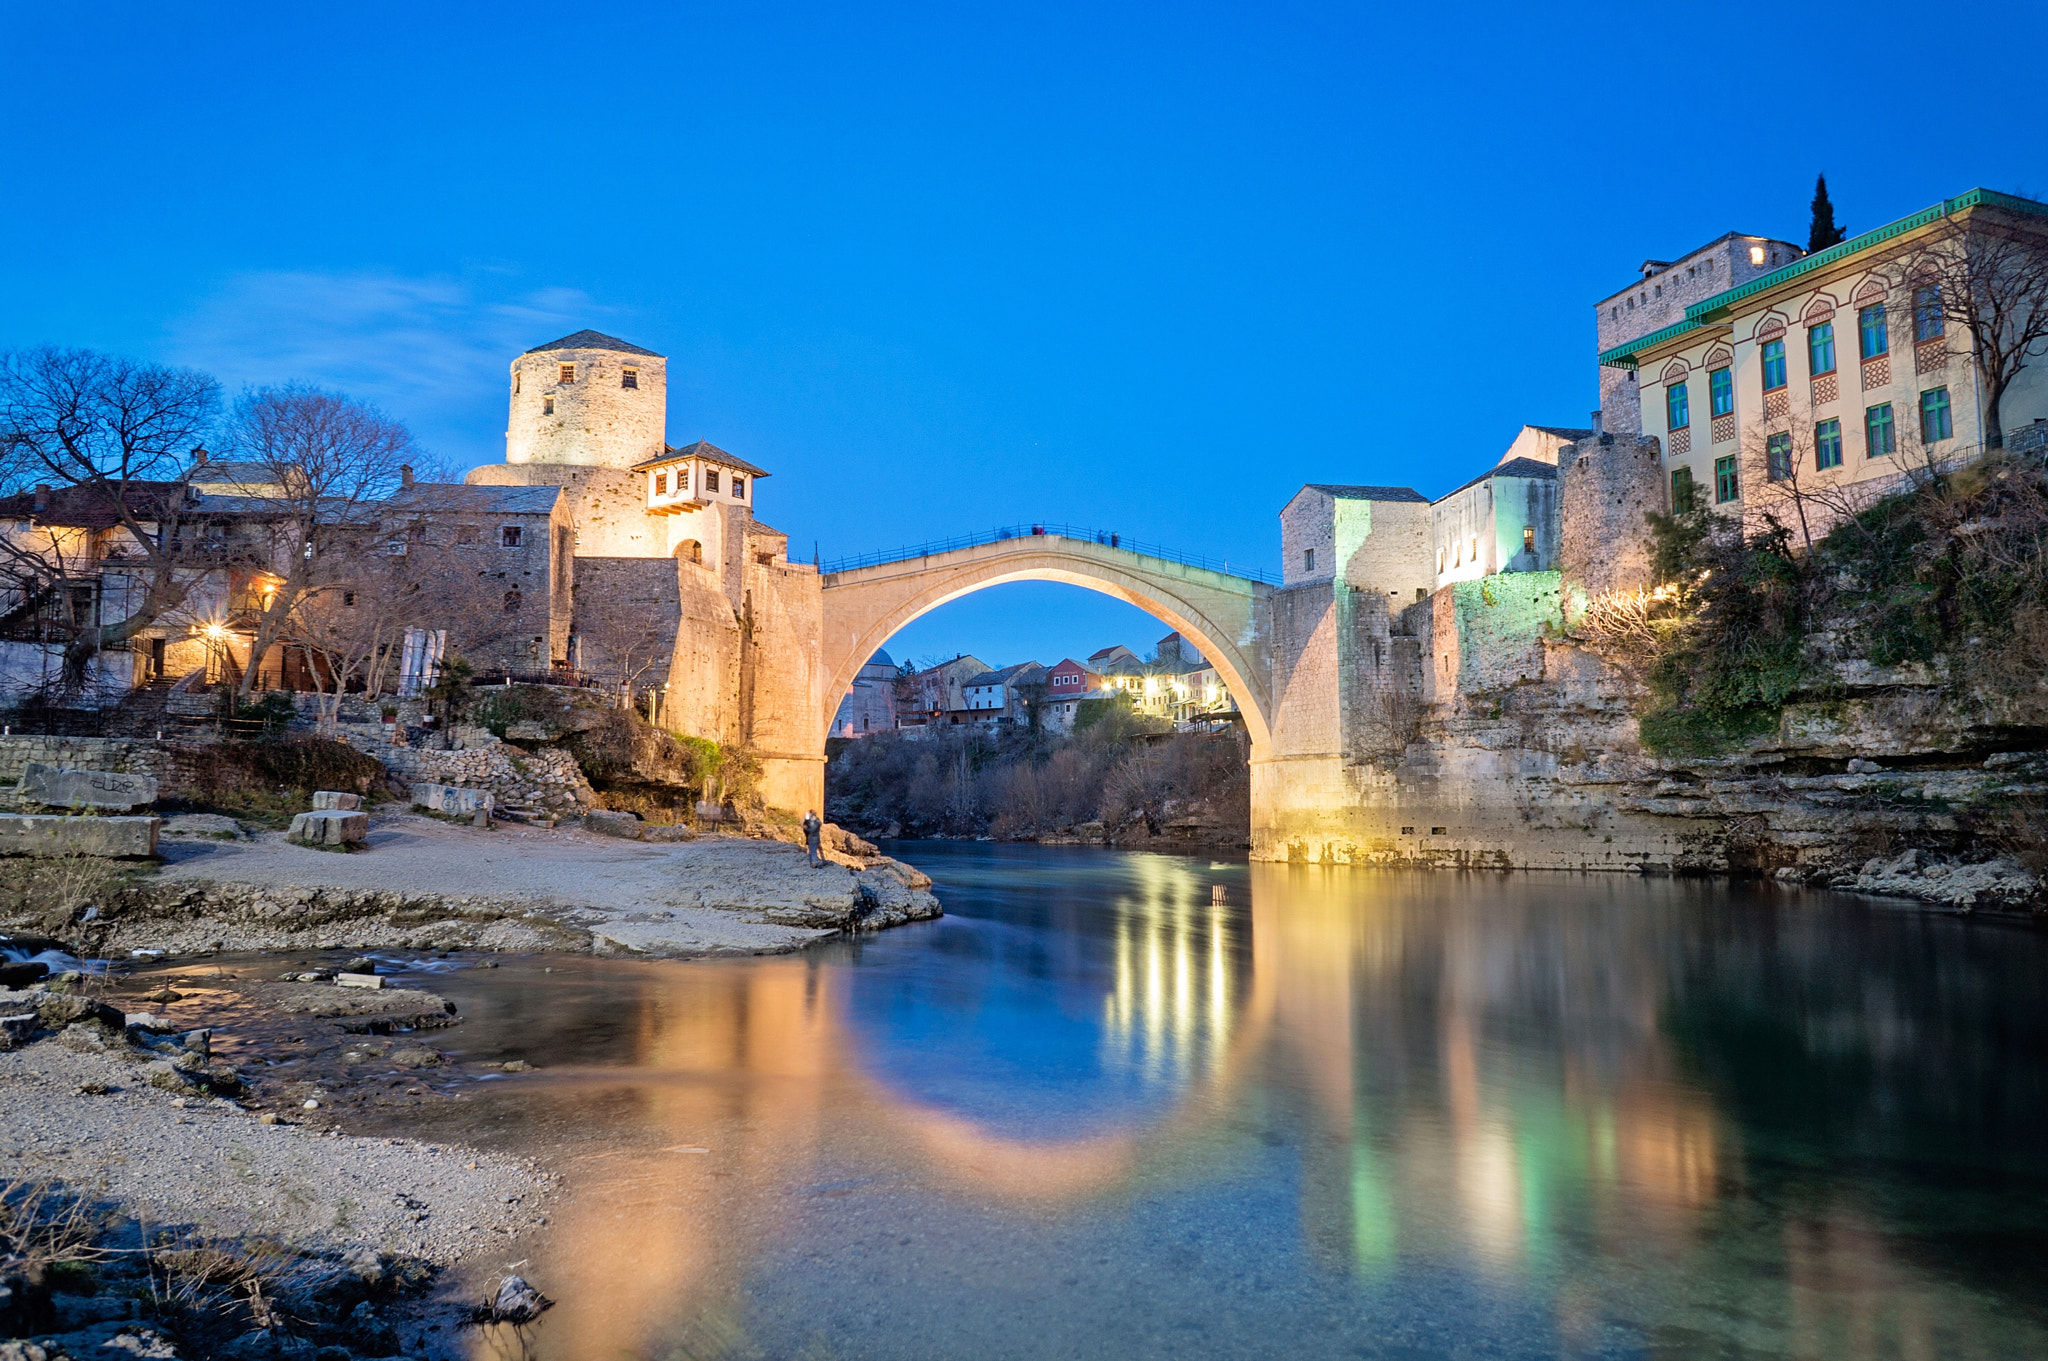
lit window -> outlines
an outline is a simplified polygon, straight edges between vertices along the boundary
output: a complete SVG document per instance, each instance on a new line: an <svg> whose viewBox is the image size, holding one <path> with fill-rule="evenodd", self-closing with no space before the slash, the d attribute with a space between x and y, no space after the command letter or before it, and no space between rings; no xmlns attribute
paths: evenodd
<svg viewBox="0 0 2048 1361"><path fill-rule="evenodd" d="M1916 289L1914 295L1915 323L1915 342L1922 342L1942 338L1945 334L1945 318L1943 310L1941 288L1937 285Z"/></svg>
<svg viewBox="0 0 2048 1361"><path fill-rule="evenodd" d="M665 472L655 475L654 484L654 491L656 496L666 496L668 492L668 476Z"/></svg>
<svg viewBox="0 0 2048 1361"><path fill-rule="evenodd" d="M543 397L543 416L551 416L555 414L555 399L551 396Z"/></svg>
<svg viewBox="0 0 2048 1361"><path fill-rule="evenodd" d="M1671 475L1672 509L1674 513L1684 513L1694 509L1694 499L1695 485L1690 467L1681 467L1673 470Z"/></svg>
<svg viewBox="0 0 2048 1361"><path fill-rule="evenodd" d="M1726 503L1736 500L1739 495L1739 483L1735 456L1729 455L1716 459L1715 466L1716 499L1718 503Z"/></svg>
<svg viewBox="0 0 2048 1361"><path fill-rule="evenodd" d="M559 367L559 383L564 384L573 384L575 380L576 367L575 363L561 363Z"/></svg>
<svg viewBox="0 0 2048 1361"><path fill-rule="evenodd" d="M1535 532L1533 527L1524 526L1523 531L1523 551L1533 553L1535 548Z"/></svg>
<svg viewBox="0 0 2048 1361"><path fill-rule="evenodd" d="M626 389L638 389L638 369L633 367L623 367L621 373L621 388Z"/></svg>
<svg viewBox="0 0 2048 1361"><path fill-rule="evenodd" d="M1787 387L1787 366L1784 339L1774 339L1764 343L1761 349L1763 384L1765 392Z"/></svg>
<svg viewBox="0 0 2048 1361"><path fill-rule="evenodd" d="M1732 372L1729 368L1712 369L1709 374L1710 394L1710 414L1715 417L1732 415L1734 406Z"/></svg>
<svg viewBox="0 0 2048 1361"><path fill-rule="evenodd" d="M1860 356L1866 360L1888 354L1888 328L1885 308L1882 303L1862 308L1859 313Z"/></svg>
<svg viewBox="0 0 2048 1361"><path fill-rule="evenodd" d="M1893 410L1891 404L1887 403L1866 409L1866 439L1868 457L1876 457L1894 453L1896 448Z"/></svg>
<svg viewBox="0 0 2048 1361"><path fill-rule="evenodd" d="M1814 376L1836 372L1835 343L1832 321L1819 323L1808 330L1810 373Z"/></svg>
<svg viewBox="0 0 2048 1361"><path fill-rule="evenodd" d="M1831 418L1818 423L1816 427L1816 470L1825 470L1841 466L1843 460L1841 427L1839 419Z"/></svg>
<svg viewBox="0 0 2048 1361"><path fill-rule="evenodd" d="M1930 443L1952 437L1952 428L1950 401L1947 389L1943 387L1923 392L1920 399L1921 435L1923 441Z"/></svg>
<svg viewBox="0 0 2048 1361"><path fill-rule="evenodd" d="M1765 261L1765 251L1763 247L1757 246L1752 246L1749 251L1750 260L1753 265L1762 265Z"/></svg>
<svg viewBox="0 0 2048 1361"><path fill-rule="evenodd" d="M1768 436L1766 443L1766 469L1768 480L1775 482L1785 480L1792 475L1792 454L1791 437L1787 432Z"/></svg>
<svg viewBox="0 0 2048 1361"><path fill-rule="evenodd" d="M458 525L457 530L457 545L472 545L478 542L478 528L473 525Z"/></svg>
<svg viewBox="0 0 2048 1361"><path fill-rule="evenodd" d="M1687 428L1689 424L1688 386L1684 381L1668 386L1667 393L1667 424L1669 429L1676 430Z"/></svg>
<svg viewBox="0 0 2048 1361"><path fill-rule="evenodd" d="M522 527L517 525L502 526L501 533L501 546L509 548L520 547L522 539Z"/></svg>

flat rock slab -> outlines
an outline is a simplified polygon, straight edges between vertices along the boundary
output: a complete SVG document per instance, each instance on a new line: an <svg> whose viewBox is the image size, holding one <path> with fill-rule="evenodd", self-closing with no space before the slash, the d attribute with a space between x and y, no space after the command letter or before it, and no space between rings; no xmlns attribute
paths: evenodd
<svg viewBox="0 0 2048 1361"><path fill-rule="evenodd" d="M295 815L286 839L305 845L342 846L365 841L368 835L368 817L365 813L336 810L315 810Z"/></svg>
<svg viewBox="0 0 2048 1361"><path fill-rule="evenodd" d="M494 806L492 793L485 790L429 783L417 783L411 786L411 801L413 806L451 815L471 816L480 811L488 815Z"/></svg>
<svg viewBox="0 0 2048 1361"><path fill-rule="evenodd" d="M222 840L239 839L243 833L237 819L223 815L198 813L176 815L163 819L162 834L166 836L194 836Z"/></svg>
<svg viewBox="0 0 2048 1361"><path fill-rule="evenodd" d="M332 810L357 811L361 809L361 795L339 791L324 790L314 792L312 798L312 808L316 811Z"/></svg>
<svg viewBox="0 0 2048 1361"><path fill-rule="evenodd" d="M25 767L16 793L23 802L53 807L105 809L123 811L152 804L157 799L158 787L154 778L144 774L68 769L32 762Z"/></svg>
<svg viewBox="0 0 2048 1361"><path fill-rule="evenodd" d="M0 854L48 857L85 856L134 858L156 855L161 819L147 816L84 817L52 814L0 814Z"/></svg>
<svg viewBox="0 0 2048 1361"><path fill-rule="evenodd" d="M381 817L368 836L372 854L308 856L271 835L240 843L185 843L174 847L174 862L153 881L165 891L207 882L273 894L279 906L332 892L433 895L453 912L539 914L587 938L599 950L658 955L760 954L796 949L827 936L940 914L937 901L882 868L856 874L836 864L812 868L801 846L717 835L674 844L625 841L582 830L503 829L487 832L420 816ZM318 932L360 946L376 942L347 935L342 923L328 922ZM288 931L291 918L285 914L255 924L264 931ZM376 997L378 993L326 986L324 993ZM452 917L445 935L459 935Z"/></svg>

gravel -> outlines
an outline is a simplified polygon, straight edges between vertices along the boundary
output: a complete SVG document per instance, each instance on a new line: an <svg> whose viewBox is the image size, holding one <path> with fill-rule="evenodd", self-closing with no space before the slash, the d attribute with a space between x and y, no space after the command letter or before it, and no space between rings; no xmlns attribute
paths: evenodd
<svg viewBox="0 0 2048 1361"><path fill-rule="evenodd" d="M321 1133L294 1123L264 1124L230 1100L174 1096L146 1085L138 1060L125 1054L80 1051L58 1037L0 1054L0 1164L9 1178L55 1178L79 1186L103 1185L108 1196L150 1226L188 1226L211 1236L262 1233L310 1249L368 1249L409 1254L446 1267L466 1261L489 1270L515 1236L540 1222L549 1182L534 1164L449 1145Z"/></svg>

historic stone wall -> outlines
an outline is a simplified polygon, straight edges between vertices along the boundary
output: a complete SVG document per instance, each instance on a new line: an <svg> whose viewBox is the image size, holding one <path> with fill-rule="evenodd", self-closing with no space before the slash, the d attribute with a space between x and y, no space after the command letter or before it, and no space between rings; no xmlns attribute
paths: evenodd
<svg viewBox="0 0 2048 1361"><path fill-rule="evenodd" d="M62 768L146 774L157 780L160 797L176 797L189 788L196 769L197 754L188 746L149 739L0 735L0 802L13 807L12 789L19 784L27 764L36 763Z"/></svg>
<svg viewBox="0 0 2048 1361"><path fill-rule="evenodd" d="M545 463L526 464L487 464L468 471L464 481L471 485L553 485L565 489L573 554L578 556L661 557L669 550L660 518L646 515L643 477L614 468Z"/></svg>
<svg viewBox="0 0 2048 1361"><path fill-rule="evenodd" d="M677 579L678 625L667 674L664 721L675 732L733 744L741 740L739 705L742 626L713 568L687 560L677 560L668 566Z"/></svg>
<svg viewBox="0 0 2048 1361"><path fill-rule="evenodd" d="M1569 445L1560 456L1560 544L1558 562L1568 586L1595 597L1613 592L1642 589L1651 585L1651 541L1647 514L1665 512L1667 505L1659 442L1653 438L1604 434Z"/></svg>
<svg viewBox="0 0 2048 1361"><path fill-rule="evenodd" d="M507 433L507 463L515 465L546 464L586 465L622 469L661 455L664 447L666 391L664 358L654 355L581 348L527 352L513 362ZM574 364L574 381L560 382L561 365ZM629 367L638 386L626 389L621 383Z"/></svg>
<svg viewBox="0 0 2048 1361"><path fill-rule="evenodd" d="M450 751L401 746L352 734L343 740L379 760L400 783L426 782L489 790L498 804L530 807L557 812L596 805L600 802L574 758L566 751L545 745L526 748L494 739L477 729L464 749Z"/></svg>
<svg viewBox="0 0 2048 1361"><path fill-rule="evenodd" d="M743 640L740 703L749 748L761 763L761 793L768 806L792 809L823 809L823 737L828 715L823 711L826 683L822 664L823 608L820 577L809 564L790 564L773 552L763 552L744 565Z"/></svg>
<svg viewBox="0 0 2048 1361"><path fill-rule="evenodd" d="M675 652L682 615L677 563L665 558L583 556L578 559L574 614L579 666L584 672L613 681L655 685L665 680L670 658Z"/></svg>

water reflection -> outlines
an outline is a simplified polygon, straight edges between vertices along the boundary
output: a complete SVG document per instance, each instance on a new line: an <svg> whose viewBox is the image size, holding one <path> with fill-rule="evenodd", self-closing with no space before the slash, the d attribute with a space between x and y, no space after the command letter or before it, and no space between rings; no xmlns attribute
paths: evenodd
<svg viewBox="0 0 2048 1361"><path fill-rule="evenodd" d="M686 966L590 962L543 977L519 966L436 981L465 1000L467 1043L547 1064L537 1080L482 1088L469 1134L547 1151L570 1181L535 1268L562 1302L535 1340L545 1356L1458 1355L1507 1349L1552 1354L2011 1355L2048 1344L2036 1278L2048 1212L2034 1150L2043 1105L2042 946L2031 933L1815 897L1755 897L1708 885L1595 878L1409 876L1313 866L1215 866L1176 858L992 847L919 847L954 916L808 957Z"/></svg>

